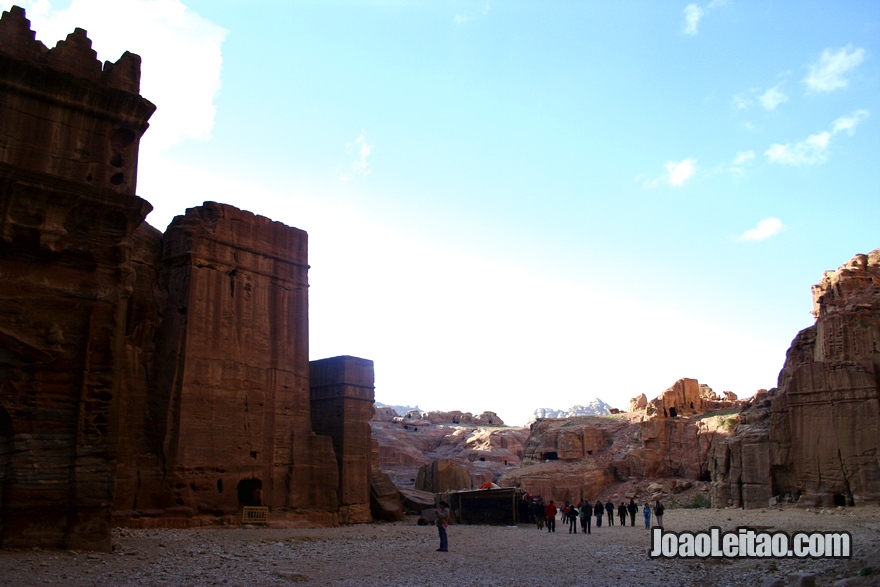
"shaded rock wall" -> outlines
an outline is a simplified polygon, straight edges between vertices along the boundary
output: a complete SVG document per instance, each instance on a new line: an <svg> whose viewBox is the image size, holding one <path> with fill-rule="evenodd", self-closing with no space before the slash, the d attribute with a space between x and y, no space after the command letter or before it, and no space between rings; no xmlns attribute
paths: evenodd
<svg viewBox="0 0 880 587"><path fill-rule="evenodd" d="M0 545L110 549L110 523L138 526L185 526L234 521L240 505L268 505L273 517L331 523L369 520L370 427L373 399L371 362L347 357L339 381L329 382L320 369L315 377L318 398L313 403L308 356L307 233L230 206L209 202L175 218L164 235L143 222L151 206L135 194L138 142L155 107L138 94L140 58L127 53L115 63L99 64L84 30L78 29L50 51L36 40L22 9L15 7L0 17L0 528Z"/></svg>
<svg viewBox="0 0 880 587"><path fill-rule="evenodd" d="M370 522L370 489L372 444L370 423L373 413L374 391L374 374L372 361L349 356L342 356L310 362L310 388L312 425L315 432L332 438L339 471L338 501L341 521L346 523Z"/></svg>
<svg viewBox="0 0 880 587"><path fill-rule="evenodd" d="M84 31L78 29L50 50L36 39L22 8L14 7L0 17L0 320L0 542L4 547L35 546L110 550L110 510L114 489L117 416L127 304L136 283L132 260L132 234L152 207L134 195L138 142L155 107L138 95L140 58L127 53L114 64L98 62Z"/></svg>
<svg viewBox="0 0 880 587"><path fill-rule="evenodd" d="M751 508L764 507L773 496L789 496L806 505L849 505L880 500L880 410L878 404L880 361L880 249L858 255L835 271L827 271L813 290L815 324L799 333L791 344L775 390L756 396L749 408L743 411L741 424L733 437L716 451L713 481L717 505L731 504Z"/></svg>

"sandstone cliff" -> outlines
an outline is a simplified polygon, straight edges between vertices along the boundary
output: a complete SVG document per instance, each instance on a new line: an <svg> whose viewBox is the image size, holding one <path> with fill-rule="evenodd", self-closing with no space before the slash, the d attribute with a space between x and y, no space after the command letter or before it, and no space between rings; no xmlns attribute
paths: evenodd
<svg viewBox="0 0 880 587"><path fill-rule="evenodd" d="M770 498L781 496L808 505L850 505L877 501L880 497L880 377L880 253L880 249L855 257L835 271L826 271L820 282L812 288L815 324L797 334L788 352L775 389L756 397L742 415L743 421L732 438L716 449L713 460L713 491L717 505L729 504L751 508L765 506Z"/></svg>
<svg viewBox="0 0 880 587"><path fill-rule="evenodd" d="M454 481L455 489L464 484L468 487L478 487L487 481L495 482L506 469L519 466L523 457L523 446L528 435L528 429L521 427L505 427L503 421L491 412L475 415L465 412L422 412L413 410L401 417L389 408L379 408L370 423L374 440L378 443L378 467L390 476L399 488L418 488L416 484L420 469L442 459L447 459L463 467L469 473L470 481L466 484L457 476ZM434 475L429 485L435 488ZM437 476L438 481L442 486L442 478Z"/></svg>

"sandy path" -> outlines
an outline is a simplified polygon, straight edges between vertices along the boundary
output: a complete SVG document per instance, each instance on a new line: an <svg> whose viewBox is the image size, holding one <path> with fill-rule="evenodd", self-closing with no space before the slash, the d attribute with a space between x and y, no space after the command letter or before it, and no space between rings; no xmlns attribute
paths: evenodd
<svg viewBox="0 0 880 587"><path fill-rule="evenodd" d="M704 530L716 524L729 531L741 525L768 527L786 531L852 531L854 552L851 560L681 560L653 560L648 557L650 538L643 525L594 529L592 535L570 535L560 522L554 535L531 527L450 526L450 553L438 553L436 528L417 526L414 519L392 524L375 524L322 529L217 528L198 530L116 530L112 554L36 550L0 552L0 585L18 586L45 585L277 585L438 586L685 585L747 585L759 587L770 577L784 578L800 571L817 575L817 585L831 585L843 578L854 577L846 585L880 585L880 509L874 506L841 510L666 510L665 527L672 530ZM872 567L875 574L858 578L860 570Z"/></svg>

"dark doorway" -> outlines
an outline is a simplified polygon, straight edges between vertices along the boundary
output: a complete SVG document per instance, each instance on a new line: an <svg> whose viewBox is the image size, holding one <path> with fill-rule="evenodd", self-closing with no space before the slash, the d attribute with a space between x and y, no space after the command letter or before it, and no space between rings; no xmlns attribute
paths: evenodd
<svg viewBox="0 0 880 587"><path fill-rule="evenodd" d="M239 482L237 488L239 505L246 506L262 506L262 481L259 479L244 479Z"/></svg>
<svg viewBox="0 0 880 587"><path fill-rule="evenodd" d="M669 407L669 413L670 417L674 418L677 417L677 411L675 407L671 407L670 409Z"/></svg>

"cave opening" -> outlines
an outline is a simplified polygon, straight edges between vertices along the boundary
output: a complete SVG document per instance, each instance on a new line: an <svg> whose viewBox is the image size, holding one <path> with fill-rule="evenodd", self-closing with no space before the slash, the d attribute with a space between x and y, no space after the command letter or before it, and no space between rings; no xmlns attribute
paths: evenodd
<svg viewBox="0 0 880 587"><path fill-rule="evenodd" d="M262 480L253 478L240 480L237 487L239 505L246 506L262 506Z"/></svg>

